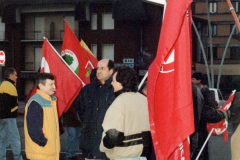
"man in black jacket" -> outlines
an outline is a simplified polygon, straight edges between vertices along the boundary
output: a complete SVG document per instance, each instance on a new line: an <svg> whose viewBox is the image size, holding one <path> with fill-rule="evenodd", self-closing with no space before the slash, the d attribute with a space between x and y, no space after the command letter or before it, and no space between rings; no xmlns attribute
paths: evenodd
<svg viewBox="0 0 240 160"><path fill-rule="evenodd" d="M6 159L6 147L11 146L14 158L14 160L22 160L21 151L21 145L19 132L17 126L16 118L18 115L18 96L16 86L17 78L17 74L16 70L12 68L8 68L5 72L5 81L1 84L0 89L0 159Z"/></svg>
<svg viewBox="0 0 240 160"><path fill-rule="evenodd" d="M220 122L223 118L224 120L225 116L224 113L219 110L215 110L215 98L213 93L209 90L207 86L202 84L203 78L203 77L202 73L198 72L197 72L192 75L192 80L193 84L192 84L194 112L195 132L191 135L190 140L191 138L191 159L195 160L208 135L207 127L207 123L215 123ZM208 154L208 142L202 152L201 157L200 155L199 160L207 160L209 159Z"/></svg>
<svg viewBox="0 0 240 160"><path fill-rule="evenodd" d="M83 152L83 158L90 159L108 159L104 153L100 152L99 147L103 130L102 125L103 119L105 115L106 111L114 100L115 98L113 88L111 84L112 80L112 76L114 65L113 60L104 59L99 61L97 65L97 81L94 81L84 87L80 92L78 99L77 109L78 115L83 125L82 127L80 139L80 148Z"/></svg>

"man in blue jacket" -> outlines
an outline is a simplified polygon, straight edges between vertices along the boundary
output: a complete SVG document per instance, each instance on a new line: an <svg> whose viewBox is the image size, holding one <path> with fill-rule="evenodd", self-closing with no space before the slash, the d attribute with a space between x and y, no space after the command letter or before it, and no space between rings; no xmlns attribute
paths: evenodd
<svg viewBox="0 0 240 160"><path fill-rule="evenodd" d="M114 100L115 98L113 88L111 84L112 80L112 75L114 66L114 62L112 60L104 59L99 61L97 65L97 73L96 75L98 80L92 82L84 87L81 91L78 97L78 103L77 107L78 115L80 119L83 124L81 132L80 143L80 148L83 152L83 158L90 159L108 159L104 153L100 152L99 147L103 130L102 125L103 119L105 115L106 111Z"/></svg>

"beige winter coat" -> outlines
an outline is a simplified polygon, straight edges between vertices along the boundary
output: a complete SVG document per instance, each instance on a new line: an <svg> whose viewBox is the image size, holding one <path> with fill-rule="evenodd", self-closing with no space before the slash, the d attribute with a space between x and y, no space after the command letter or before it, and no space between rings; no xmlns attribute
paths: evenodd
<svg viewBox="0 0 240 160"><path fill-rule="evenodd" d="M115 129L120 132L123 132L125 137L134 135L138 134L138 135L145 131L150 131L149 118L148 109L147 98L139 93L130 92L126 92L119 95L112 104L107 111L102 125L104 130L103 133L103 137L107 134L104 134L110 129ZM122 147L116 146L111 149L106 148L103 144L103 138L102 140L100 146L100 151L105 153L109 159L115 159L135 157L141 156L143 149L143 143L139 144L124 146L120 146ZM127 140L123 140L124 144L131 141L141 141L143 137L139 137L139 138Z"/></svg>

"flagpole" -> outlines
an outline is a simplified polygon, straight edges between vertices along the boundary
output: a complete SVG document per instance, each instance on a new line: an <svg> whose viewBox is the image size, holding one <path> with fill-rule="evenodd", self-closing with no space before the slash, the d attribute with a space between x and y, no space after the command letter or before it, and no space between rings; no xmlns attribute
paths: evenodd
<svg viewBox="0 0 240 160"><path fill-rule="evenodd" d="M146 72L146 73L138 87L138 90L140 90L140 89L148 75L148 72Z"/></svg>
<svg viewBox="0 0 240 160"><path fill-rule="evenodd" d="M213 127L212 129L208 135L208 136L205 141L201 149L198 154L198 155L195 160L198 160L200 155L202 152L202 151L204 148L212 133L214 129Z"/></svg>
<svg viewBox="0 0 240 160"><path fill-rule="evenodd" d="M52 45L53 44L49 43L52 48L57 54L57 55L62 61L73 73L82 83L84 87L85 85L85 84L82 80L73 70L65 61L64 59L63 61L63 59ZM42 38L45 39L46 38L48 42L49 42L47 38L45 37Z"/></svg>
<svg viewBox="0 0 240 160"><path fill-rule="evenodd" d="M235 11L230 0L227 0L227 2L233 17L238 29L238 30L240 34L240 24Z"/></svg>

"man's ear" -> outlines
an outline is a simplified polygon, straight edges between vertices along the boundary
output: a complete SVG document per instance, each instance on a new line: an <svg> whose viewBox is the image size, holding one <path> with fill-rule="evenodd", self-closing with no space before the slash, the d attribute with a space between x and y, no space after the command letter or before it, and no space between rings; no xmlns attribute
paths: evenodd
<svg viewBox="0 0 240 160"><path fill-rule="evenodd" d="M39 89L41 89L43 85L44 84L40 83L38 85Z"/></svg>
<svg viewBox="0 0 240 160"><path fill-rule="evenodd" d="M110 69L110 73L112 76L113 72L113 69Z"/></svg>

